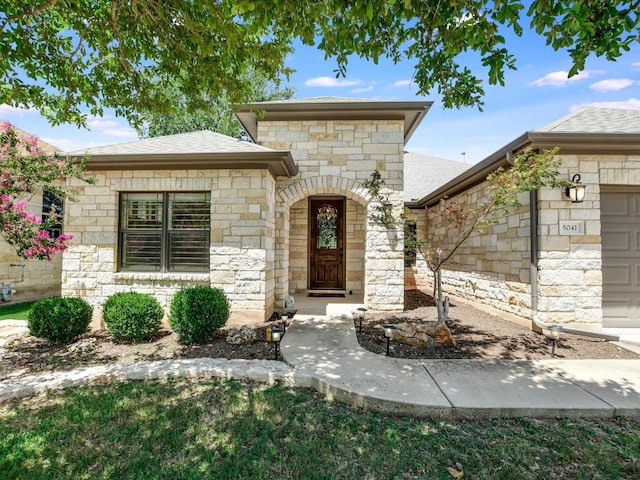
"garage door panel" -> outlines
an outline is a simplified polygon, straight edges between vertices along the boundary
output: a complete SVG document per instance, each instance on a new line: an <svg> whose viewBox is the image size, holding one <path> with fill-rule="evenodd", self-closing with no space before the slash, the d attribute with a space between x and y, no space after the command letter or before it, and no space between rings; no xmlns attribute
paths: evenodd
<svg viewBox="0 0 640 480"><path fill-rule="evenodd" d="M617 286L628 286L631 281L631 265L607 265L603 267L603 278L606 284L606 285Z"/></svg>
<svg viewBox="0 0 640 480"><path fill-rule="evenodd" d="M619 217L627 217L631 213L629 207L630 206L626 196L618 194L610 195L603 194L601 198L601 210L608 213L606 214L612 218Z"/></svg>
<svg viewBox="0 0 640 480"><path fill-rule="evenodd" d="M611 252L628 252L631 244L630 239L630 235L628 231L618 230L611 230L608 232L607 243L607 249Z"/></svg>
<svg viewBox="0 0 640 480"><path fill-rule="evenodd" d="M629 327L632 323L637 322L640 317L640 306L637 301L633 301L623 298L618 299L620 300L610 299L603 301L603 308L607 313L607 327Z"/></svg>
<svg viewBox="0 0 640 480"><path fill-rule="evenodd" d="M640 327L640 193L636 192L603 192L601 198L602 271L603 275L603 325L607 327Z"/></svg>

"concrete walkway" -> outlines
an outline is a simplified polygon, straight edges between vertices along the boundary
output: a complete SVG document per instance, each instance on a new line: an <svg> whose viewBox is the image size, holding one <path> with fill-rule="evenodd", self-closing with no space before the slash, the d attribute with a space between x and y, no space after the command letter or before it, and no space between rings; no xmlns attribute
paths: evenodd
<svg viewBox="0 0 640 480"><path fill-rule="evenodd" d="M640 360L561 360L555 359L531 361L445 360L409 360L376 355L359 347L350 313L360 305L336 304L327 306L327 315L296 315L282 340L281 351L286 362L213 359L209 358L161 361L91 367L37 376L21 377L0 381L0 401L31 395L45 390L77 387L97 382L168 378L173 377L222 378L231 377L268 383L281 382L288 385L315 388L328 398L363 408L400 415L442 418L482 418L524 416L535 417L589 417L640 416ZM22 325L7 325L4 333L15 334Z"/></svg>
<svg viewBox="0 0 640 480"><path fill-rule="evenodd" d="M560 360L556 359L529 361L457 360L409 360L376 355L361 348L358 344L350 312L359 305L329 305L327 316L296 316L283 339L282 352L286 361L295 368L296 373L311 378L312 386L329 398L368 409L401 415L452 418L476 418L526 416L535 417L595 417L640 416L640 360Z"/></svg>

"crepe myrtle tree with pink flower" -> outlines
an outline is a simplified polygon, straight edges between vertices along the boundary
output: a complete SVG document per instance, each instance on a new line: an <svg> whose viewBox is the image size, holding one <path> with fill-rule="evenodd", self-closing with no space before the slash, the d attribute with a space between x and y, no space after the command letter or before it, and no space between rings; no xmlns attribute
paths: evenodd
<svg viewBox="0 0 640 480"><path fill-rule="evenodd" d="M93 184L93 179L85 176L86 158L81 164L74 163L69 159L62 158L57 154L47 154L40 147L36 137L28 135L22 137L8 122L0 122L0 234L16 251L19 257L26 259L51 260L54 254L64 251L73 235L62 234L53 238L49 232L60 220L60 216L56 209L55 205L51 205L50 213L45 218L28 212L28 202L32 197L45 191L49 192L62 200L73 200L72 191L64 185L63 179L73 177Z"/></svg>

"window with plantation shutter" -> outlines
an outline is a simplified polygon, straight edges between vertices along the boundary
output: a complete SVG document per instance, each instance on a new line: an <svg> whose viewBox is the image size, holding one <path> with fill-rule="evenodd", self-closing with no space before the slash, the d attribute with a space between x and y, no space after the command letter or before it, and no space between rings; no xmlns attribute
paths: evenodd
<svg viewBox="0 0 640 480"><path fill-rule="evenodd" d="M158 192L156 193L120 193L120 203L119 262L121 271L186 272L203 272L209 270L210 217L210 192L182 192L178 193Z"/></svg>
<svg viewBox="0 0 640 480"><path fill-rule="evenodd" d="M62 216L64 208L63 200L54 193L46 190L43 192L42 213L42 220L45 221L52 215L56 215L57 222L49 228L47 228L50 238L58 238L63 232L63 221Z"/></svg>

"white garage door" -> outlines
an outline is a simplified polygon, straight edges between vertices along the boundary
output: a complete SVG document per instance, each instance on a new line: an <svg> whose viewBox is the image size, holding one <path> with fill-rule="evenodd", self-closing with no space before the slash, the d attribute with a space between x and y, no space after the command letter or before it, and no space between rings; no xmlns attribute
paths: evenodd
<svg viewBox="0 0 640 480"><path fill-rule="evenodd" d="M603 278L603 327L640 327L640 192L605 192L601 196L601 219Z"/></svg>

